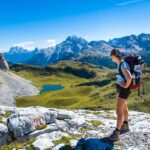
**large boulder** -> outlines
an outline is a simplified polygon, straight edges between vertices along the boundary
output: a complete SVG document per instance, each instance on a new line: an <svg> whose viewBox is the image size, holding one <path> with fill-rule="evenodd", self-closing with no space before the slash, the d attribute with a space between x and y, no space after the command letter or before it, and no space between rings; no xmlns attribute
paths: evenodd
<svg viewBox="0 0 150 150"><path fill-rule="evenodd" d="M9 66L5 59L4 58L0 52L0 70L9 70Z"/></svg>
<svg viewBox="0 0 150 150"><path fill-rule="evenodd" d="M15 139L19 139L19 138L29 134L30 133L36 130L41 125L49 124L54 123L56 119L56 115L55 112L51 111L48 110L48 109L41 107L36 108L30 107L28 107L15 113L8 117L7 124L8 122L8 128L9 130L13 135Z"/></svg>
<svg viewBox="0 0 150 150"><path fill-rule="evenodd" d="M50 133L45 133L42 135L38 136L35 142L33 143L32 144L36 150L42 150L50 148L54 146L54 143L51 141L59 140L63 137L68 137L70 136L66 133L59 131L54 131Z"/></svg>
<svg viewBox="0 0 150 150"><path fill-rule="evenodd" d="M8 141L11 141L11 136L10 138L7 126L1 123L0 124L0 147L6 144L7 144Z"/></svg>

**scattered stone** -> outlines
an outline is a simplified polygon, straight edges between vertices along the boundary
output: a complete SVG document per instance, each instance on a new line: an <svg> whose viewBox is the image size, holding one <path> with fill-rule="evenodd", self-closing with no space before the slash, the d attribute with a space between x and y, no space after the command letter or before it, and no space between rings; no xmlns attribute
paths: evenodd
<svg viewBox="0 0 150 150"><path fill-rule="evenodd" d="M148 150L150 147L150 114L140 112L130 111L129 114L129 120L130 132L120 135L120 141L113 143L115 144L104 143L101 139L111 134L114 129L116 125L115 115L116 115L115 111L101 111L94 113L86 110L75 110L55 109L42 107L38 106L34 106L25 108L21 108L9 107L0 106L0 112L4 112L6 113L0 116L4 116L9 112L13 112L9 117L4 119L6 121L7 118L8 127L3 124L0 124L0 131L1 135L0 138L0 142L1 146L12 140L12 135L18 140L23 139L25 140L35 138L32 145L35 149L46 149L59 150L68 149L81 150L84 148L88 150L95 149L95 150L114 149L118 150L122 149L133 150ZM35 128L40 125L45 125L45 128Z"/></svg>
<svg viewBox="0 0 150 150"><path fill-rule="evenodd" d="M78 140L73 139L71 140L70 141L71 147L75 147L77 145L78 141Z"/></svg>
<svg viewBox="0 0 150 150"><path fill-rule="evenodd" d="M43 134L37 137L37 139L33 144L34 148L38 150L40 150L48 148L52 148L54 145L55 144L51 141L55 141L60 139L64 136L67 136L68 138L68 134L58 131L53 131L55 132L47 133Z"/></svg>
<svg viewBox="0 0 150 150"><path fill-rule="evenodd" d="M50 142L52 141L48 138L44 138L40 139L41 138L38 139L32 144L36 150L42 150L53 147L54 146L53 142Z"/></svg>
<svg viewBox="0 0 150 150"><path fill-rule="evenodd" d="M5 106L16 106L16 104L14 98L18 97L27 96L31 96L36 95L40 92L37 88L32 85L31 81L25 79L15 74L9 70L10 71L5 71L0 69L0 98L0 105Z"/></svg>

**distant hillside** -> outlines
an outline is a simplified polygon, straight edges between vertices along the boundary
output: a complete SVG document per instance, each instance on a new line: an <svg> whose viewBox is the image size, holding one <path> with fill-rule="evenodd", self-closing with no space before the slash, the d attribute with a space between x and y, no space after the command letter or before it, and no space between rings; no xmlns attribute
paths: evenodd
<svg viewBox="0 0 150 150"><path fill-rule="evenodd" d="M99 108L102 109L115 109L116 105L116 89L115 87L116 83L115 70L105 68L101 68L94 65L84 64L73 61L59 61L58 63L43 67L32 66L26 65L13 65L9 68L15 73L27 79L31 80L36 87L41 88L45 85L60 85L64 87L64 89L58 91L54 91L46 92L36 96L25 97L17 98L16 101L17 106L22 107L33 106L38 105L46 107L67 108L73 108L77 109L82 108L87 109L91 109L95 110ZM133 90L128 102L130 109L135 110L146 112L150 112L149 107L150 107L149 103L150 97L150 68L146 68L145 71L143 83L140 88L141 94L139 98L137 89ZM144 86L144 92L143 89L143 84Z"/></svg>
<svg viewBox="0 0 150 150"><path fill-rule="evenodd" d="M67 62L63 62L63 61L57 64L58 65L47 66L43 66L41 67L28 65L22 64L15 64L10 66L11 70L16 71L18 72L23 70L30 71L35 71L39 72L40 75L44 75L59 74L57 73L62 72L70 74L83 78L94 78L96 75L97 74L93 71L81 66L81 67L76 66L72 66L68 64L73 64L73 61ZM77 65L76 63L75 65Z"/></svg>

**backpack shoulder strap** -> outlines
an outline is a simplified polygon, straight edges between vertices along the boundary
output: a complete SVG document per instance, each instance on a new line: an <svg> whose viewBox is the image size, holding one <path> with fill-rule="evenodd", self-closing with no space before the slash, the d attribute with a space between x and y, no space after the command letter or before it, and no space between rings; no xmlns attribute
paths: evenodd
<svg viewBox="0 0 150 150"><path fill-rule="evenodd" d="M124 61L122 61L119 65L118 69L119 73L124 80L126 84L126 79L122 71L121 66Z"/></svg>

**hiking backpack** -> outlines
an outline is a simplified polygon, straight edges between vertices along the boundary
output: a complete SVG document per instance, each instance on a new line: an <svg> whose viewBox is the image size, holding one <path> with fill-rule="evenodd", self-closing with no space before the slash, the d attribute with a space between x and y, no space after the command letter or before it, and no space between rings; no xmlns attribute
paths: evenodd
<svg viewBox="0 0 150 150"><path fill-rule="evenodd" d="M125 57L124 60L124 61L128 63L130 67L130 72L132 76L132 80L130 86L131 89L134 89L140 86L142 82L142 76L144 64L144 62L141 57L140 55L132 54L130 55ZM120 75L121 75L125 82L126 82L125 76L124 75L121 69L121 64L124 62L121 62L119 66L119 69L118 70Z"/></svg>

